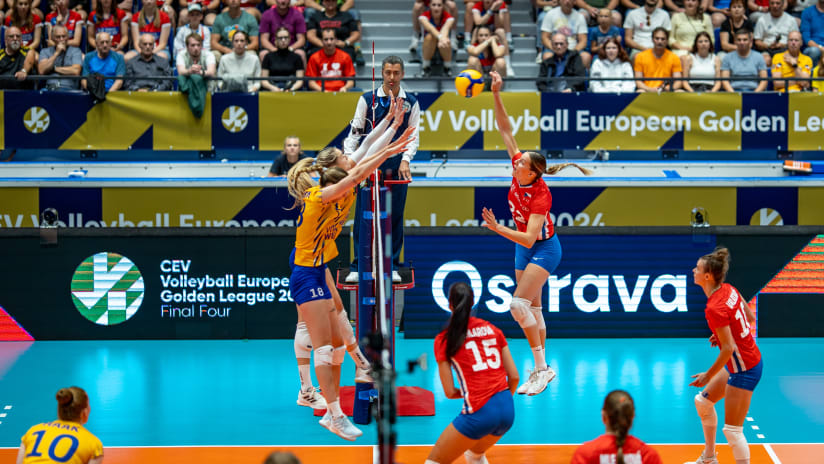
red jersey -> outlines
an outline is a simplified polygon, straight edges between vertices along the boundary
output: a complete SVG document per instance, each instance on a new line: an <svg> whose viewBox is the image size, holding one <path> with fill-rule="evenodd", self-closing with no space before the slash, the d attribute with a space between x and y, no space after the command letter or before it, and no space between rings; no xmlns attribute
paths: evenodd
<svg viewBox="0 0 824 464"><path fill-rule="evenodd" d="M761 359L761 355L750 330L750 325L744 309L745 302L736 288L725 282L720 288L710 295L705 310L705 316L712 333L717 336L717 330L725 326L729 326L734 342L733 354L727 362L726 366L730 373L736 373L748 370L757 365Z"/></svg>
<svg viewBox="0 0 824 464"><path fill-rule="evenodd" d="M615 462L617 450L616 443L616 435L604 434L593 440L584 443L576 449L570 464L590 464L613 463ZM632 435L628 435L623 446L624 462L628 464L662 464L662 461L657 451Z"/></svg>
<svg viewBox="0 0 824 464"><path fill-rule="evenodd" d="M471 414L481 409L492 396L504 390L508 390L507 375L503 367L501 352L507 342L502 332L494 325L482 319L470 317L466 337L464 344L452 358L448 359L452 367L456 372L461 392L464 399L462 414ZM435 357L438 362L447 361L446 350L446 331L442 331L436 338L434 344Z"/></svg>
<svg viewBox="0 0 824 464"><path fill-rule="evenodd" d="M420 15L419 18L426 18L439 32L444 24L448 19L453 18L446 10L443 10L441 16L440 21L436 23L433 19L430 10L427 10Z"/></svg>
<svg viewBox="0 0 824 464"><path fill-rule="evenodd" d="M34 39L34 33L36 29L42 26L40 17L37 15L32 15L32 24L30 27L26 27L15 25L17 27L21 30L22 40L22 44L25 48L31 45ZM12 27L11 21L12 19L10 13L5 19L5 24L6 28Z"/></svg>
<svg viewBox="0 0 824 464"><path fill-rule="evenodd" d="M98 22L97 13L96 11L91 13L89 23L95 27L95 33L102 32L108 33L112 39L112 46L115 47L121 42L121 25L127 14L123 9L116 8L113 14L111 14L106 18Z"/></svg>
<svg viewBox="0 0 824 464"><path fill-rule="evenodd" d="M554 234L554 226L550 216L550 211L552 203L552 198L548 188L542 177L538 177L531 185L521 186L514 176L507 196L510 210L518 231L525 232L530 215L535 214L543 215L546 219L536 240L545 240L551 238ZM513 168L523 154L518 152L512 159Z"/></svg>
<svg viewBox="0 0 824 464"><path fill-rule="evenodd" d="M159 45L160 36L163 28L171 28L171 23L167 14L162 11L158 11L160 19L160 26L155 26L153 21L149 22L142 27L139 28L139 35L145 34L147 33L155 37L155 46ZM139 25L138 18L138 13L132 16L132 24Z"/></svg>
<svg viewBox="0 0 824 464"><path fill-rule="evenodd" d="M350 77L355 76L355 70L350 56L345 52L336 48L335 53L331 56L327 56L323 49L317 51L308 59L306 74L307 77ZM342 80L332 80L328 81L315 81L324 89L330 91L338 91L346 85L346 81Z"/></svg>
<svg viewBox="0 0 824 464"><path fill-rule="evenodd" d="M488 11L484 8L483 1L478 1L473 5L472 10L477 10L480 14L482 16ZM494 25L494 14L489 17L486 25ZM508 11L506 4L505 3L496 11L501 12Z"/></svg>
<svg viewBox="0 0 824 464"><path fill-rule="evenodd" d="M74 37L75 30L77 25L83 25L83 20L79 13L73 10L69 10L68 18L64 18L64 22L62 24L66 27L68 31L68 35L70 39ZM58 24L57 18L59 13L55 12L49 13L46 17L45 22L53 26Z"/></svg>

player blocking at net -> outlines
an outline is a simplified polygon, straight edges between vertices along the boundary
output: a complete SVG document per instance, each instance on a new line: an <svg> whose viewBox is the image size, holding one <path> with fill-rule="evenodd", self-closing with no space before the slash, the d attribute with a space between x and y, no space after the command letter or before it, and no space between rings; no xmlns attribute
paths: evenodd
<svg viewBox="0 0 824 464"><path fill-rule="evenodd" d="M343 361L345 344L354 340L351 326L342 307L336 307L340 299L326 264L338 255L335 241L339 235L356 197L356 187L385 159L402 151L410 143L414 128L407 129L398 140L387 146L398 126L394 124L387 130L389 118L397 119L397 108L402 102L393 102L393 109L382 122L382 132L374 130L374 138L363 144L363 151L347 158L338 148L329 147L319 152L317 158L305 158L291 168L287 175L289 192L295 200L295 206L300 207L295 246L290 258L291 269L290 290L309 335L310 346L314 348L315 370L328 410L320 421L321 425L345 439L354 440L362 434L343 413L339 401L340 379L340 367ZM312 174L320 176L319 186L312 178Z"/></svg>

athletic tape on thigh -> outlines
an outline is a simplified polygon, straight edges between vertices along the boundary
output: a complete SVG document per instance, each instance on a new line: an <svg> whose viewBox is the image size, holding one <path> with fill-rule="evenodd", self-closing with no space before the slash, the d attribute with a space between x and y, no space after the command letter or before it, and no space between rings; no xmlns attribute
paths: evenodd
<svg viewBox="0 0 824 464"><path fill-rule="evenodd" d="M297 324L294 342L295 357L299 359L307 359L311 358L312 345L310 336L304 321Z"/></svg>
<svg viewBox="0 0 824 464"><path fill-rule="evenodd" d="M315 364L318 366L329 366L333 365L333 347L330 345L325 345L315 349Z"/></svg>
<svg viewBox="0 0 824 464"><path fill-rule="evenodd" d="M339 328L342 337L346 345L348 346L356 343L356 340L351 323L345 310L342 310L337 313L338 319Z"/></svg>
<svg viewBox="0 0 824 464"><path fill-rule="evenodd" d="M332 363L335 367L341 365L344 359L345 353L345 346L340 346L333 349L332 355Z"/></svg>
<svg viewBox="0 0 824 464"><path fill-rule="evenodd" d="M734 426L725 424L723 428L723 432L728 442L732 449L733 455L736 461L749 460L750 456L750 452L747 441L743 433L743 426Z"/></svg>
<svg viewBox="0 0 824 464"><path fill-rule="evenodd" d="M530 309L530 301L526 299L518 297L513 297L510 306L511 312L514 320L516 320L522 328L530 327L535 325L536 321Z"/></svg>
<svg viewBox="0 0 824 464"><path fill-rule="evenodd" d="M533 315L536 320L539 330L546 329L546 325L544 317L542 313L542 306L531 306L530 309Z"/></svg>

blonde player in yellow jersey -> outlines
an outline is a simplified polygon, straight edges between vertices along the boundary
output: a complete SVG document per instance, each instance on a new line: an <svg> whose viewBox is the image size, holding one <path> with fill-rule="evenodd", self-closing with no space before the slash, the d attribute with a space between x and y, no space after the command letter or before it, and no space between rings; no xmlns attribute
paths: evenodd
<svg viewBox="0 0 824 464"><path fill-rule="evenodd" d="M387 158L404 150L415 128L409 128L396 142L374 151L392 137L381 134L360 163L344 156L338 148L327 148L318 153L318 159L306 158L292 167L287 175L289 190L301 210L297 228L295 248L290 259L292 270L290 281L291 296L297 304L301 319L305 322L315 354L315 372L327 405L327 413L320 421L321 425L343 438L352 441L362 434L342 412L339 401L340 369L344 355L344 327L334 301L335 289L326 264L339 254L335 242L347 218L356 196L356 186ZM316 185L311 176L314 172L320 175L320 185ZM334 160L333 164L324 164L323 160Z"/></svg>
<svg viewBox="0 0 824 464"><path fill-rule="evenodd" d="M35 425L28 430L22 438L16 464L62 463L75 464L98 464L103 462L103 449L101 441L83 426L88 420L90 412L88 397L83 389L75 386L61 389L57 392L56 397L58 404L58 420Z"/></svg>

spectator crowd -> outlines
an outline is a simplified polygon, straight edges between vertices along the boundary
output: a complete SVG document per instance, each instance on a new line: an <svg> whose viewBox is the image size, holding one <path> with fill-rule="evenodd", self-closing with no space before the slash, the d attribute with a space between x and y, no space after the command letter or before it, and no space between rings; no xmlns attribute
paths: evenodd
<svg viewBox="0 0 824 464"><path fill-rule="evenodd" d="M362 24L353 0L0 0L0 22L3 26L0 54L0 88L64 90L172 90L176 77L221 78L208 84L210 89L226 91L312 91L341 92L356 90L356 68L364 64L361 48ZM824 82L809 82L808 77L824 78L824 0L531 0L531 17L535 20L537 89L546 92L634 92L799 91L824 89ZM410 49L421 61L422 77L452 74L453 61L465 59L467 68L513 76L511 0L401 0L411 6L413 32ZM28 79L37 74L47 78Z"/></svg>

